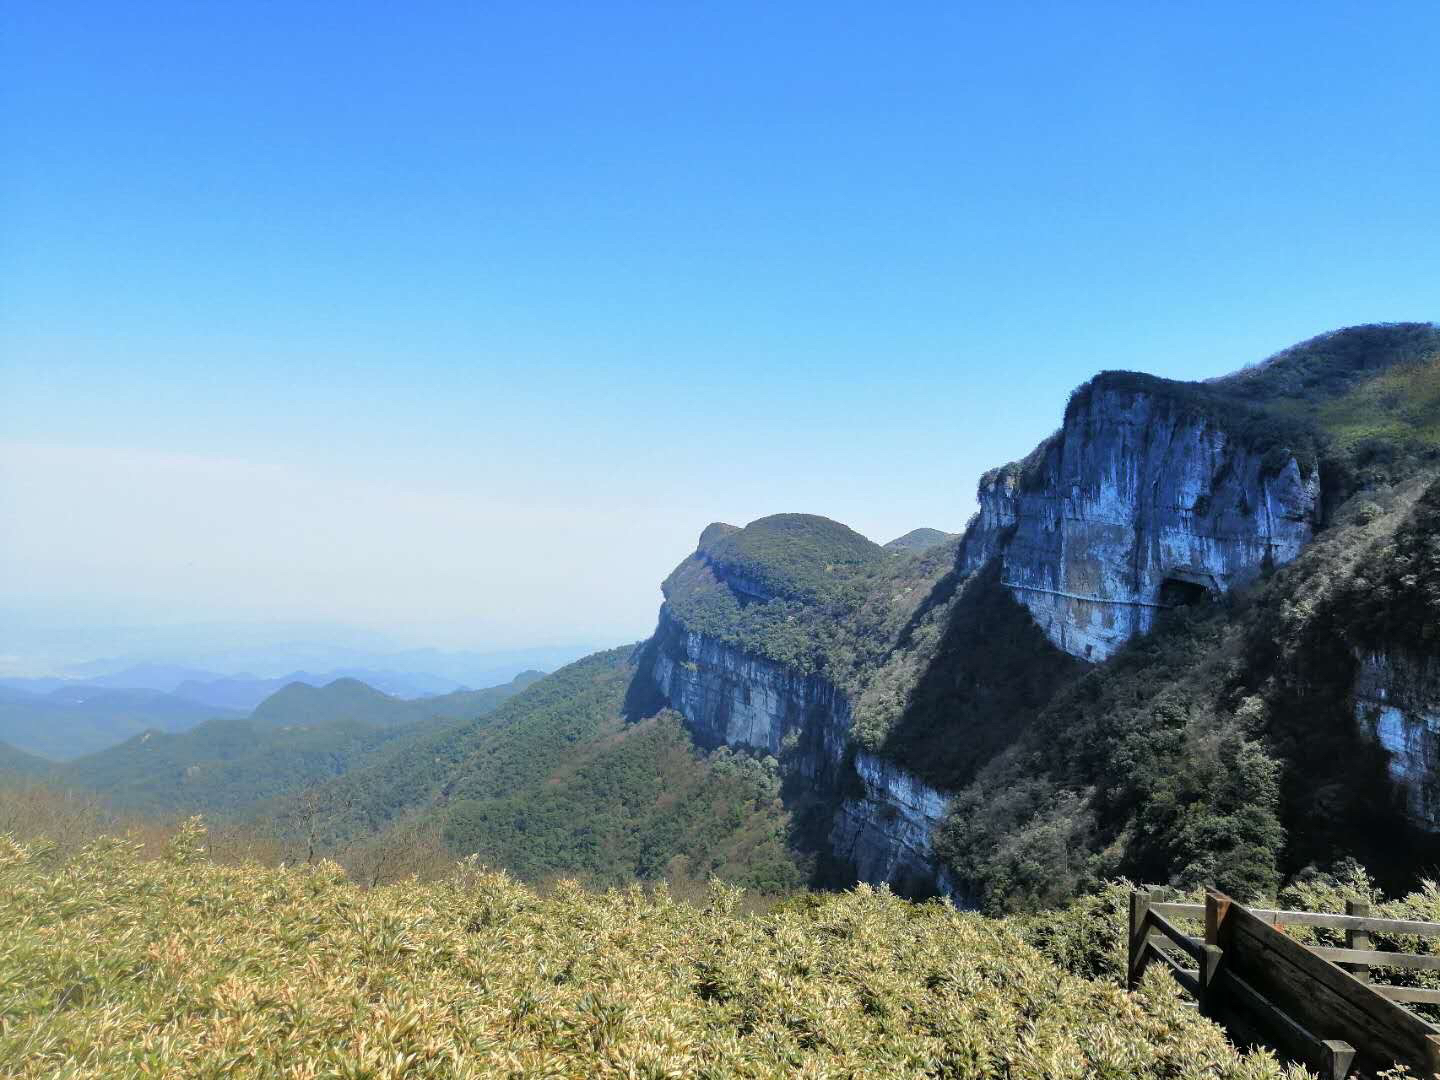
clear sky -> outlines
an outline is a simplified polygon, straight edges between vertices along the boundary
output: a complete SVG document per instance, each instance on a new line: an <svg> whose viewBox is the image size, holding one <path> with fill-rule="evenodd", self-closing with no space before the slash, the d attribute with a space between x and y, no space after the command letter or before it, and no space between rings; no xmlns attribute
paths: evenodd
<svg viewBox="0 0 1440 1080"><path fill-rule="evenodd" d="M1324 330L1364 321L1440 318L1440 4L541 3L22 3L0 41L0 607L53 626L310 619L381 631L406 644L470 647L634 640L652 627L660 581L707 523L796 510L829 514L882 541L918 525L960 529L981 470L1024 453L1057 424L1067 392L1099 368L1125 367L1190 378L1221 373Z"/></svg>

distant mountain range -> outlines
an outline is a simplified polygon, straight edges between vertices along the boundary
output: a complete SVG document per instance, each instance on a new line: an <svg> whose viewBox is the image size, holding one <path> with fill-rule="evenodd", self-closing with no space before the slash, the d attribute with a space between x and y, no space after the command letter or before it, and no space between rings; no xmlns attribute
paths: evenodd
<svg viewBox="0 0 1440 1080"><path fill-rule="evenodd" d="M333 679L347 672L390 673L442 680L448 688L495 686L526 670L552 670L594 650L586 645L537 647L486 651L451 651L429 648L402 650L369 649L307 640L290 641L194 651L178 647L69 664L55 672L74 680L104 679L108 685L138 685L169 691L190 680L207 681L232 677L275 679L297 671L330 674Z"/></svg>
<svg viewBox="0 0 1440 1080"><path fill-rule="evenodd" d="M192 652L178 645L169 656L101 659L68 664L42 676L11 674L0 676L0 702L22 702L63 689L96 688L157 691L211 709L248 711L278 690L296 681L321 687L342 678L354 678L396 697L415 698L504 684L523 671L554 670L593 650L585 646L559 646L488 651L446 651L432 648L390 651L299 640ZM16 698L10 691L19 691L30 697ZM76 754L97 748L86 744Z"/></svg>
<svg viewBox="0 0 1440 1080"><path fill-rule="evenodd" d="M344 668L321 673L299 670L274 678L261 678L248 674L185 679L172 690L176 696L200 703L227 708L252 709L284 687L297 683L320 687L341 679L355 679L388 695L404 698L417 698L451 693L471 688L465 684L421 672L380 671L361 668Z"/></svg>
<svg viewBox="0 0 1440 1080"><path fill-rule="evenodd" d="M147 730L177 732L186 730L207 719L225 715L240 715L239 711L207 705L155 690L140 688L111 688L93 685L64 683L44 693L27 692L12 685L0 686L0 741L27 753L51 760L65 760L112 746Z"/></svg>
<svg viewBox="0 0 1440 1080"><path fill-rule="evenodd" d="M82 678L37 677L0 677L0 691L19 691L33 695L46 695L59 690L129 689L155 691L173 695L199 704L249 710L280 688L296 681L320 687L341 678L355 678L394 696L416 697L453 692L473 685L425 672L355 667L312 671L297 668L276 676L258 676L250 672L226 673L177 665L145 663L101 675ZM502 678L478 685L490 685L512 678L518 672L510 671Z"/></svg>
<svg viewBox="0 0 1440 1080"><path fill-rule="evenodd" d="M475 722L543 677L542 672L528 671L499 686L413 700L398 699L354 679L341 679L319 688L299 683L288 685L264 701L251 715L213 718L179 734L150 730L102 751L49 767L48 779L98 793L116 808L163 815L199 813L225 816L338 775L382 752L389 745L462 720ZM20 758L10 770L35 773L34 763ZM0 769L4 769L7 748L0 747Z"/></svg>
<svg viewBox="0 0 1440 1080"><path fill-rule="evenodd" d="M250 674L230 675L180 665L147 663L83 679L0 677L0 740L19 750L49 760L69 760L114 746L146 731L184 732L209 719L240 716L264 705L273 697L293 697L300 689L344 685L360 686L389 702L449 696L452 704L463 700L470 687L430 673L352 668L317 673L300 670L278 677L262 678ZM520 679L540 677L533 669L520 674ZM517 677L511 670L497 684Z"/></svg>

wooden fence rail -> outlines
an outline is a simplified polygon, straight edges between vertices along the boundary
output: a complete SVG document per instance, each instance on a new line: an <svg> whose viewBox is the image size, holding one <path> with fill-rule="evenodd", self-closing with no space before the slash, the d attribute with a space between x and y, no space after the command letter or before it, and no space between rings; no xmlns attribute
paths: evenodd
<svg viewBox="0 0 1440 1080"><path fill-rule="evenodd" d="M1372 917L1358 915L1266 909L1248 909L1250 914L1273 926L1309 926L1358 931L1427 937L1440 937L1440 923ZM1147 901L1150 910L1169 919L1188 918L1203 920L1206 908L1204 904ZM1364 906L1352 903L1352 909Z"/></svg>
<svg viewBox="0 0 1440 1080"><path fill-rule="evenodd" d="M1373 1074L1401 1063L1423 1077L1440 1073L1440 1030L1400 1006L1398 1002L1440 1004L1440 990L1371 984L1372 968L1385 967L1440 971L1440 956L1378 951L1371 948L1371 932L1440 938L1440 923L1372 918L1366 905L1352 902L1344 915L1247 908L1212 890L1203 905L1152 901L1146 892L1131 894L1128 977L1133 989L1150 963L1160 962L1198 1002L1202 1011L1235 1030L1263 1037L1320 1071L1325 1080L1343 1080L1353 1069ZM1345 931L1346 948L1308 947L1280 931L1286 925L1321 927ZM1204 921L1205 937L1191 936L1175 925L1174 920Z"/></svg>

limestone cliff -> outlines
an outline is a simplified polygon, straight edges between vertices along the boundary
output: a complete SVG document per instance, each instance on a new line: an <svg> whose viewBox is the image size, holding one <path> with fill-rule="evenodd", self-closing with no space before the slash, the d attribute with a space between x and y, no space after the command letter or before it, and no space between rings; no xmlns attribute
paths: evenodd
<svg viewBox="0 0 1440 1080"><path fill-rule="evenodd" d="M656 634L652 678L671 705L685 716L697 740L704 745L742 747L777 757L790 756L803 775L832 786L838 784L851 723L850 708L845 696L823 677L798 673L794 669L752 655L680 623L667 608L663 608Z"/></svg>
<svg viewBox="0 0 1440 1080"><path fill-rule="evenodd" d="M836 812L830 838L832 853L853 868L859 881L886 882L905 896L935 892L963 903L962 890L936 856L933 836L945 817L948 801L945 795L921 781L893 761L861 750L854 757L854 768L863 788L842 801Z"/></svg>
<svg viewBox="0 0 1440 1080"><path fill-rule="evenodd" d="M1092 661L1104 660L1133 635L1149 630L1158 611L1251 581L1267 566L1292 561L1312 535L1319 516L1320 478L1315 469L1303 476L1297 458L1249 442L1218 416L1160 388L1152 391L1100 378L1074 396L1062 429L1024 462L985 474L978 488L980 511L967 536L962 557L967 572L998 555L1002 563L1002 580L1060 649Z"/></svg>
<svg viewBox="0 0 1440 1080"><path fill-rule="evenodd" d="M1429 831L1440 831L1440 658L1415 656L1404 652L1367 653L1360 656L1354 694L1355 719L1389 754L1388 771L1412 823Z"/></svg>
<svg viewBox="0 0 1440 1080"><path fill-rule="evenodd" d="M746 653L711 636L685 628L667 608L662 608L650 673L658 689L687 720L695 737L703 744L742 747L775 756L807 783L810 793L831 804L832 824L827 840L832 856L859 880L888 884L907 896L939 893L959 897L933 850L932 835L945 812L946 797L886 760L854 750L850 741L851 707L847 695L822 676L801 674L785 666Z"/></svg>

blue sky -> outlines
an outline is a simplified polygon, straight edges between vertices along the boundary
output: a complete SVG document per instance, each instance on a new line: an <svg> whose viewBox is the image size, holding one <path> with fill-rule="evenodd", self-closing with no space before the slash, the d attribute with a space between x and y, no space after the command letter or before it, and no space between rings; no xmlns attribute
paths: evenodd
<svg viewBox="0 0 1440 1080"><path fill-rule="evenodd" d="M1433 4L624 4L21 3L0 42L0 444L0 557L8 610L61 625L316 618L393 633L401 643L475 647L634 639L650 629L661 579L710 519L743 522L781 509L827 513L882 541L919 524L960 529L980 470L1023 453L1055 426L1068 391L1098 369L1124 366L1187 379L1221 373L1326 329L1362 321L1440 318L1440 8Z"/></svg>

